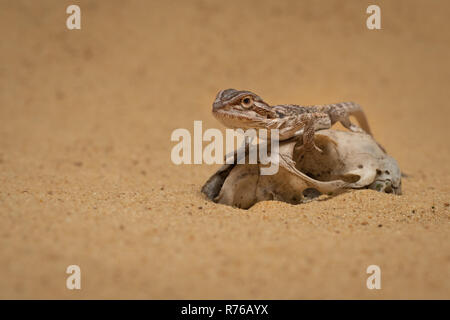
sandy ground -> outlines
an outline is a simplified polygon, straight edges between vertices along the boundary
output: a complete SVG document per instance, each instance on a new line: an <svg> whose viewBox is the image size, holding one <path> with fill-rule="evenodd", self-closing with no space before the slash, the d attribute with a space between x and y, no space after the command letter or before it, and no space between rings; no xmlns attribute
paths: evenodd
<svg viewBox="0 0 450 320"><path fill-rule="evenodd" d="M382 30L370 31L365 27L367 1L22 1L4 0L0 1L0 293L0 298L222 298L289 299L318 298L450 298L450 240L449 234L450 166L449 138L450 34L448 27L449 1L376 1L382 8ZM375 136L399 162L402 170L410 176L403 181L404 196L397 196L369 191L352 191L328 200L294 206L278 202L263 202L246 211L208 202L198 190L219 165L173 165L170 158L172 130L180 127L193 131L193 120L203 120L204 128L224 128L210 115L211 103L220 88L250 89L272 103L316 104L352 100L364 106ZM68 31L65 26L67 5L77 3L82 9L82 31ZM66 266L74 264L82 267L82 290L66 290ZM366 289L366 267L373 264L381 266L382 290Z"/></svg>

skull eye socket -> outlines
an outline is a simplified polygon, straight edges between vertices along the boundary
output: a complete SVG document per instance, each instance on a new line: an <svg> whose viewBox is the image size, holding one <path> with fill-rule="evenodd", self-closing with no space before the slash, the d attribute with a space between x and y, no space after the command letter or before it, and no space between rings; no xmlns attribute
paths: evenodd
<svg viewBox="0 0 450 320"><path fill-rule="evenodd" d="M254 100L250 97L244 97L241 101L241 103L244 108L248 108L252 105L253 101Z"/></svg>

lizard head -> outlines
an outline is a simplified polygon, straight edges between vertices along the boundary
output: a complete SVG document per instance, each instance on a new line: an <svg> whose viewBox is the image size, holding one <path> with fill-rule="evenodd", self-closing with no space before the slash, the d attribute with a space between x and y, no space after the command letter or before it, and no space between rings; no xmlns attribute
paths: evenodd
<svg viewBox="0 0 450 320"><path fill-rule="evenodd" d="M241 91L233 89L227 89L219 92L213 104L212 113L219 121L227 127L235 129L236 128L248 129L251 128L259 128L261 123L269 119L277 118L277 114L272 110L271 106L266 103L257 95L249 91Z"/></svg>

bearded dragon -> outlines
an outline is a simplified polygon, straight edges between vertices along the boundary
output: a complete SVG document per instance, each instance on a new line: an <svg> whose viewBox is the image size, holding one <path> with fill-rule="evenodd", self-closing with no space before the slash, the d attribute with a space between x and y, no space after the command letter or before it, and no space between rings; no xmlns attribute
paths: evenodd
<svg viewBox="0 0 450 320"><path fill-rule="evenodd" d="M337 122L339 122L346 128L354 132L371 134L367 119L362 109L358 104L351 102L345 102L332 104L305 106L287 104L271 106L260 97L254 93L249 91L241 91L233 89L227 89L219 92L213 104L212 113L219 121L227 127L234 129L273 129L279 129L279 141L286 140L295 136L303 135L303 152L315 149L321 152L321 150L314 145L314 132L323 129L327 129ZM350 121L349 116L354 116L358 121L361 127L356 126Z"/></svg>

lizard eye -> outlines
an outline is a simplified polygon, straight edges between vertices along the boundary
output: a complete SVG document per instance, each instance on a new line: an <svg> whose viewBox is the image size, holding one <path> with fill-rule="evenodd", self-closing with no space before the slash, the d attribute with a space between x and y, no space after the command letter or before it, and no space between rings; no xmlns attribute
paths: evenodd
<svg viewBox="0 0 450 320"><path fill-rule="evenodd" d="M253 103L253 99L250 97L246 97L241 100L242 107L243 106L245 108L249 108Z"/></svg>

